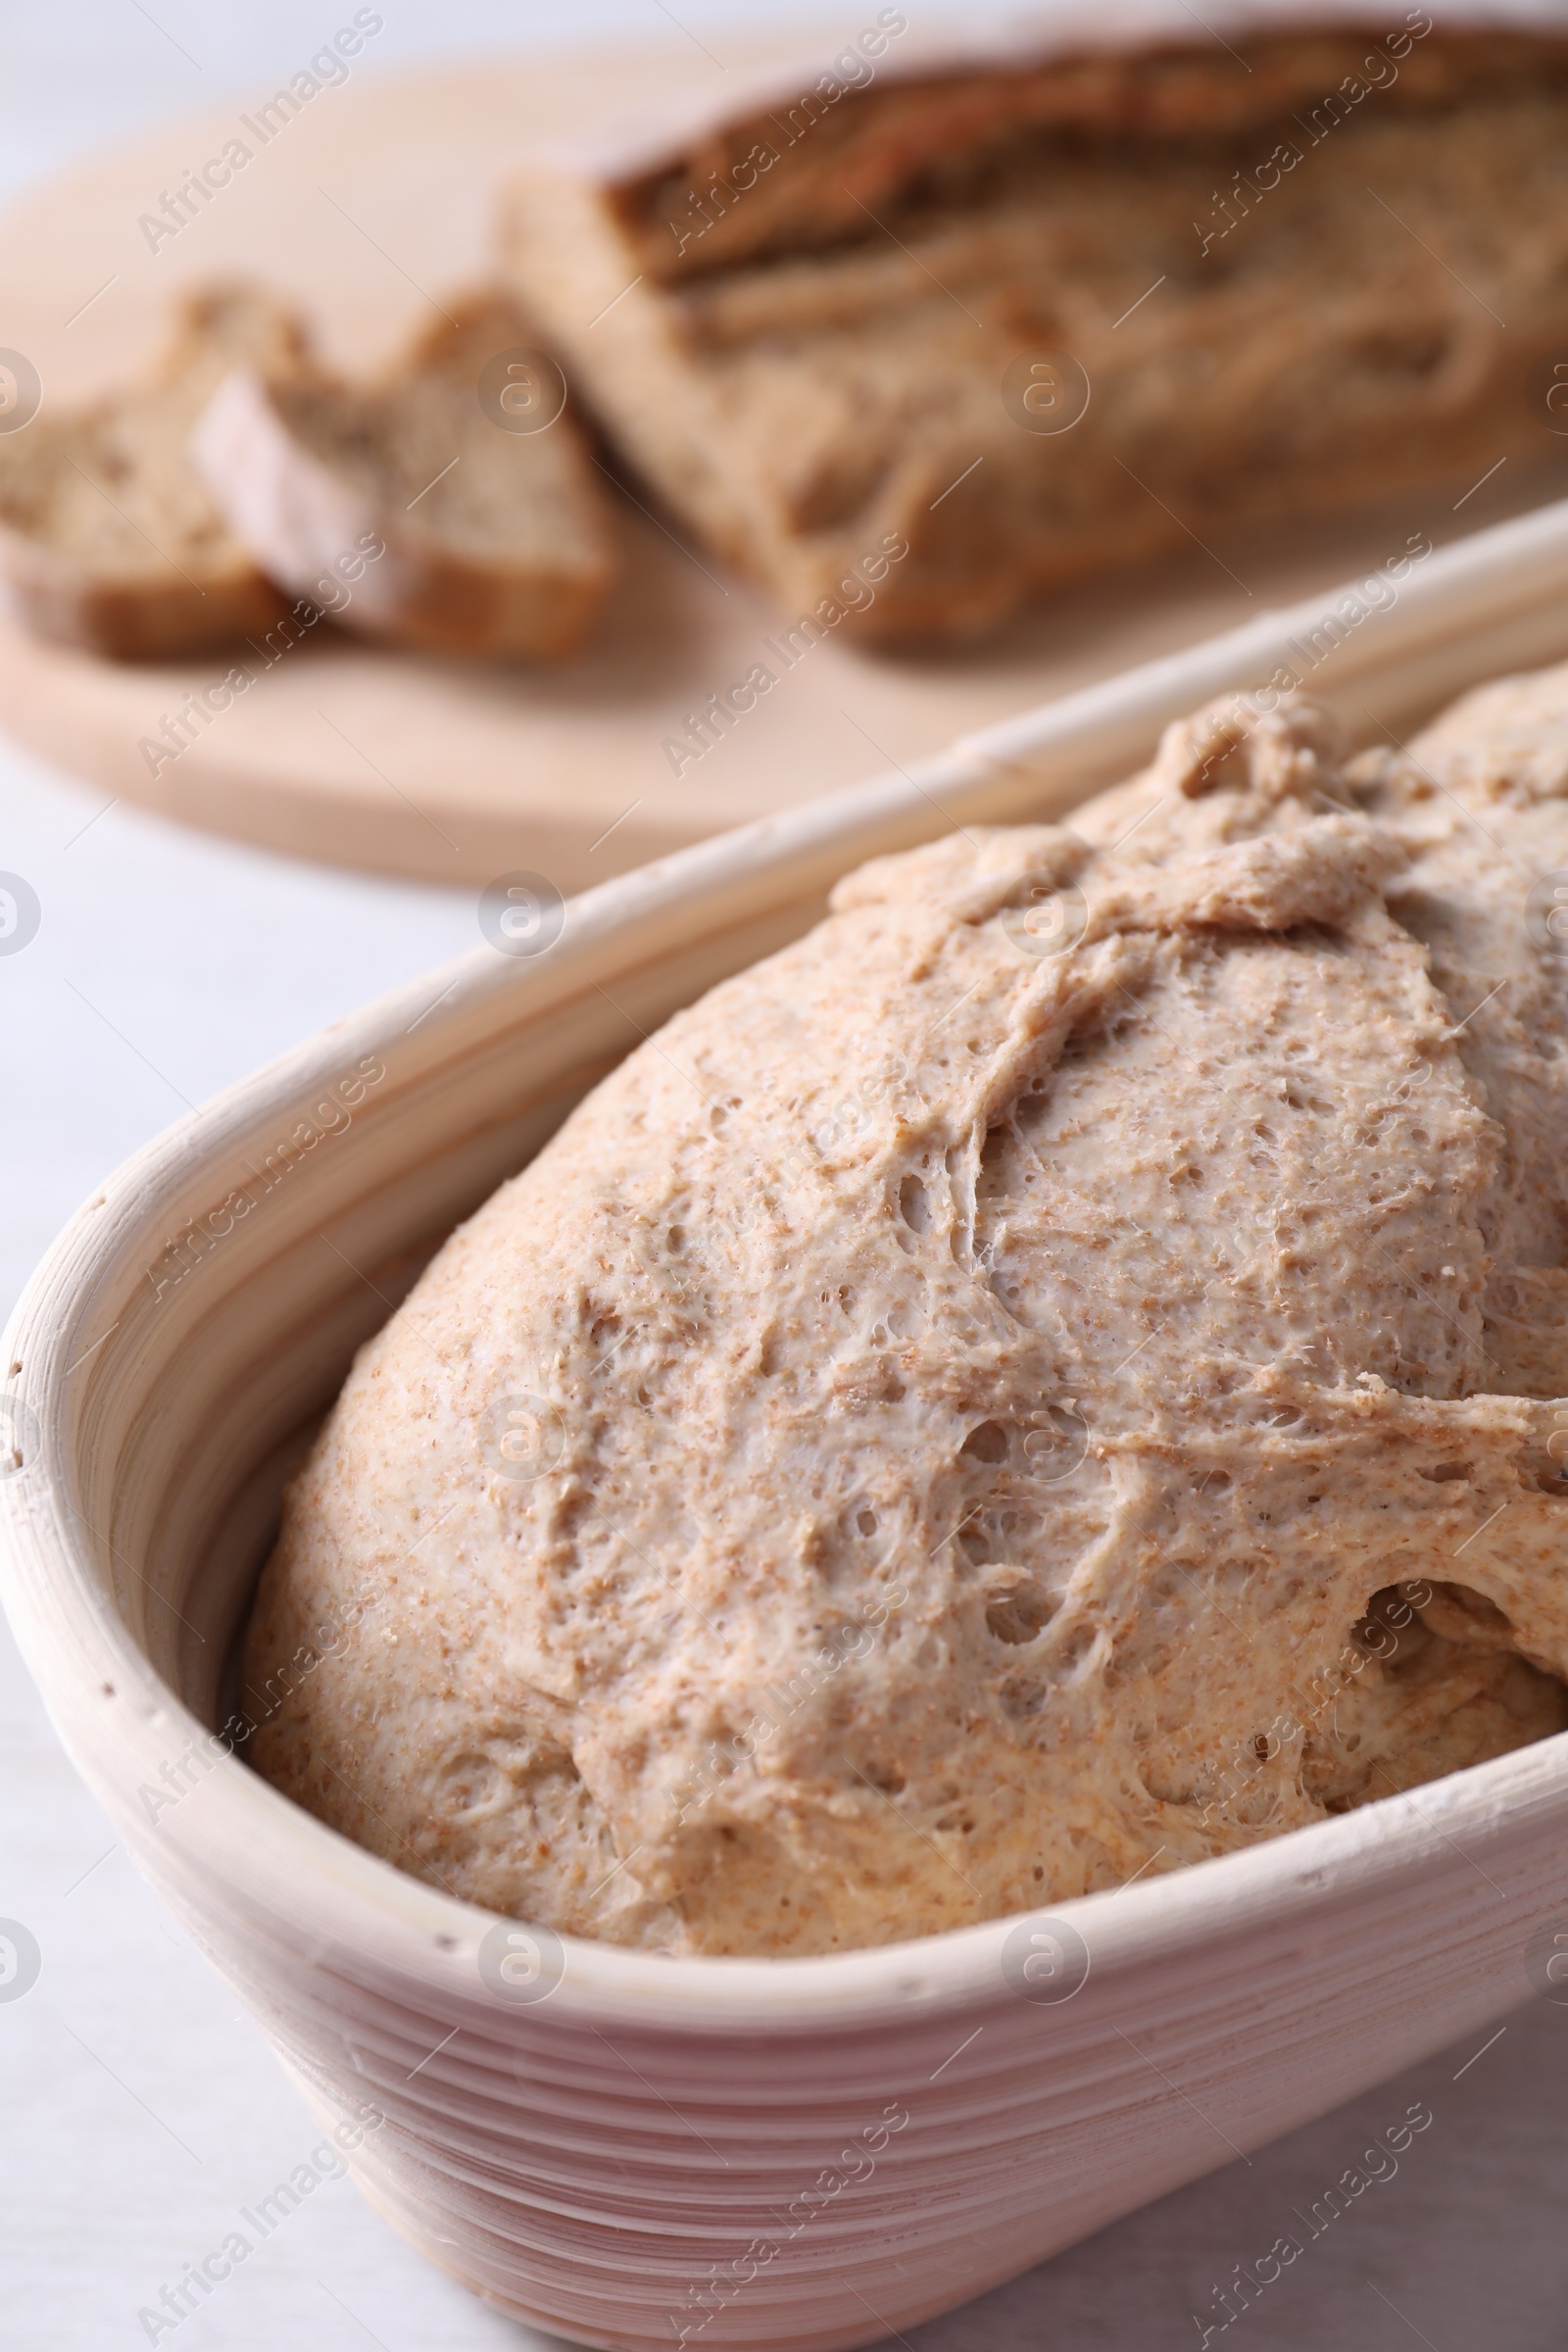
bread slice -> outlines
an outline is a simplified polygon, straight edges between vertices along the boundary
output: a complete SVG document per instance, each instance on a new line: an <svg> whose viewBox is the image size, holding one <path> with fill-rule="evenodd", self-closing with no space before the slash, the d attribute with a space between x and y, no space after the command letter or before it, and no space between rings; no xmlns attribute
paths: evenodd
<svg viewBox="0 0 1568 2352"><path fill-rule="evenodd" d="M282 374L305 364L301 325L287 309L252 287L231 283L186 297L168 347L143 382L57 416L46 406L29 426L0 440L0 569L18 612L36 634L116 659L178 657L271 627L285 608L276 590L229 531L189 457L189 432L220 379L240 361Z"/></svg>
<svg viewBox="0 0 1568 2352"><path fill-rule="evenodd" d="M368 636L446 653L557 659L577 647L598 612L615 567L608 511L584 438L564 409L565 382L539 347L538 330L506 299L481 292L454 302L446 318L377 382L362 385L292 371L270 381L260 368L237 368L219 388L194 437L197 460L230 526L271 577L296 594L320 601L343 626Z"/></svg>
<svg viewBox="0 0 1568 2352"><path fill-rule="evenodd" d="M1563 453L1545 398L1568 338L1568 38L1519 29L1537 18L1503 7L1487 32L1441 32L1421 11L1318 25L1299 10L1230 11L1222 43L1168 0L1151 0L1133 32L1100 34L1069 10L1015 48L918 58L896 11L807 88L774 86L675 133L533 159L508 190L502 227L504 267L608 427L672 508L818 629L856 611L852 625L887 639L988 628L1033 593L1234 523L1348 506L1406 485L1449 483L1442 507L1507 456Z"/></svg>

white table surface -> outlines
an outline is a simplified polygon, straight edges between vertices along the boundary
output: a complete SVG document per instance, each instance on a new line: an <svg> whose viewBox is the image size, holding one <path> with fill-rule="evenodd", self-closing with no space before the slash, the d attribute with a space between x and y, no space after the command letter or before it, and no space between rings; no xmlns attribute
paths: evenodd
<svg viewBox="0 0 1568 2352"><path fill-rule="evenodd" d="M915 2334L918 2352L1162 2352L1202 2340L1196 2313L1216 2324L1213 2342L1245 2343L1252 2352L1561 2352L1568 2345L1568 2008L1534 2002L1478 2055L1467 2045L1414 2071ZM64 1756L16 1651L0 1628L0 1916L23 1920L38 1937L44 1968L25 1998L0 2004L0 2341L20 2352L113 2352L150 2339L137 2313L317 2143L318 2133L255 2027L161 1910ZM51 1234L107 1169L181 1109L382 989L474 942L473 895L362 879L236 849L105 802L105 797L0 744L0 868L24 873L39 893L44 923L24 954L0 960L0 1292L8 1305ZM101 143L290 70L350 13L285 0L0 0L0 199ZM512 2326L423 2264L338 2179L327 2182L206 2304L180 2324L178 2352L521 2352L546 2340ZM670 33L722 51L725 27L778 12L681 0L683 34L660 0L386 0L374 70L507 43ZM1220 2333L1212 2295L1237 2265L1250 2266L1417 2098L1432 2108L1396 2176L1373 2184L1242 2318Z"/></svg>

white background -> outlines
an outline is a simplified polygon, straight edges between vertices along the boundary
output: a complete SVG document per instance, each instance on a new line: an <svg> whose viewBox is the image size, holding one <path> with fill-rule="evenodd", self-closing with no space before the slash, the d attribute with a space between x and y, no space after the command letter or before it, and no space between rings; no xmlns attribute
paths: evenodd
<svg viewBox="0 0 1568 2352"><path fill-rule="evenodd" d="M43 1947L43 1976L24 1999L0 2004L0 2340L26 2352L110 2352L148 2341L137 2313L308 2153L318 2134L254 2026L147 1892L63 1755L8 1638L0 1631L0 1917L24 1920ZM49 1237L105 1171L182 1109L354 1004L476 942L474 894L391 885L240 851L117 806L0 744L0 868L24 873L43 901L43 929L24 954L1 960L0 1294L7 1308ZM1479 2055L1464 2047L1139 2216L910 2339L924 2352L1051 2348L1141 2352L1198 2344L1214 2284L1254 2262L1413 2100L1429 2104L1434 2124L1222 2338L1257 2352L1398 2352L1421 2340L1439 2352L1559 2352L1568 2342L1568 2010L1534 2001ZM0 198L144 125L268 84L331 29L316 5L77 0L70 7L0 4ZM539 2344L422 2264L338 2180L325 2183L176 2333L180 2352L302 2345L314 2352L502 2352ZM686 36L659 0L387 1L372 72L507 44ZM721 56L725 26L777 20L780 11L680 0L680 19Z"/></svg>

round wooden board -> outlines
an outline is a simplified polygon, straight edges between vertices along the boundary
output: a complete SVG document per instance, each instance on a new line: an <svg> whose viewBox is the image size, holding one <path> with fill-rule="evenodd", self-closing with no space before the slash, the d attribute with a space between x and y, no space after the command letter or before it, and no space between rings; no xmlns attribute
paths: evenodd
<svg viewBox="0 0 1568 2352"><path fill-rule="evenodd" d="M859 650L845 632L814 645L726 739L677 776L664 746L706 697L743 678L786 614L645 504L617 496L626 570L588 651L556 669L484 666L367 647L322 626L155 777L139 744L185 696L223 675L221 657L179 665L117 665L32 640L0 621L0 723L67 769L178 818L279 851L435 881L481 883L508 869L533 868L569 892L690 841L940 749L954 737L1385 561L1415 527L1446 538L1562 490L1561 467L1531 479L1514 464L1455 512L1456 490L1293 531L1197 540L1180 559L1054 599L979 649L888 655ZM347 367L373 362L435 312L431 299L484 274L493 188L529 139L719 78L727 70L674 34L661 46L498 59L440 73L378 77L368 51L346 83L317 95L175 238L150 251L139 218L239 129L239 103L178 124L50 184L5 218L0 244L0 341L34 361L48 402L88 396L138 368L158 341L171 295L216 273L262 276L310 309L328 356ZM729 68L768 54L727 43Z"/></svg>

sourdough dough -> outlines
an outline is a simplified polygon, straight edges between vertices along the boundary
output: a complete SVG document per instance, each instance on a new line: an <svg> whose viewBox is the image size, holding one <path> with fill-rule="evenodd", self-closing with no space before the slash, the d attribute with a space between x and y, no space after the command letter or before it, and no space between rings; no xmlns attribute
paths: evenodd
<svg viewBox="0 0 1568 2352"><path fill-rule="evenodd" d="M356 1367L288 1502L245 1658L255 1762L279 1788L376 1854L499 1912L675 1953L805 1954L881 1942L1000 1915L1235 1848L1561 1730L1568 1722L1568 976L1549 925L1551 875L1568 868L1568 668L1473 694L1412 746L1342 759L1328 718L1308 704L1220 707L1170 729L1152 768L1057 824L959 833L851 874L819 928L678 1015L601 1085L540 1155L456 1234Z"/></svg>

